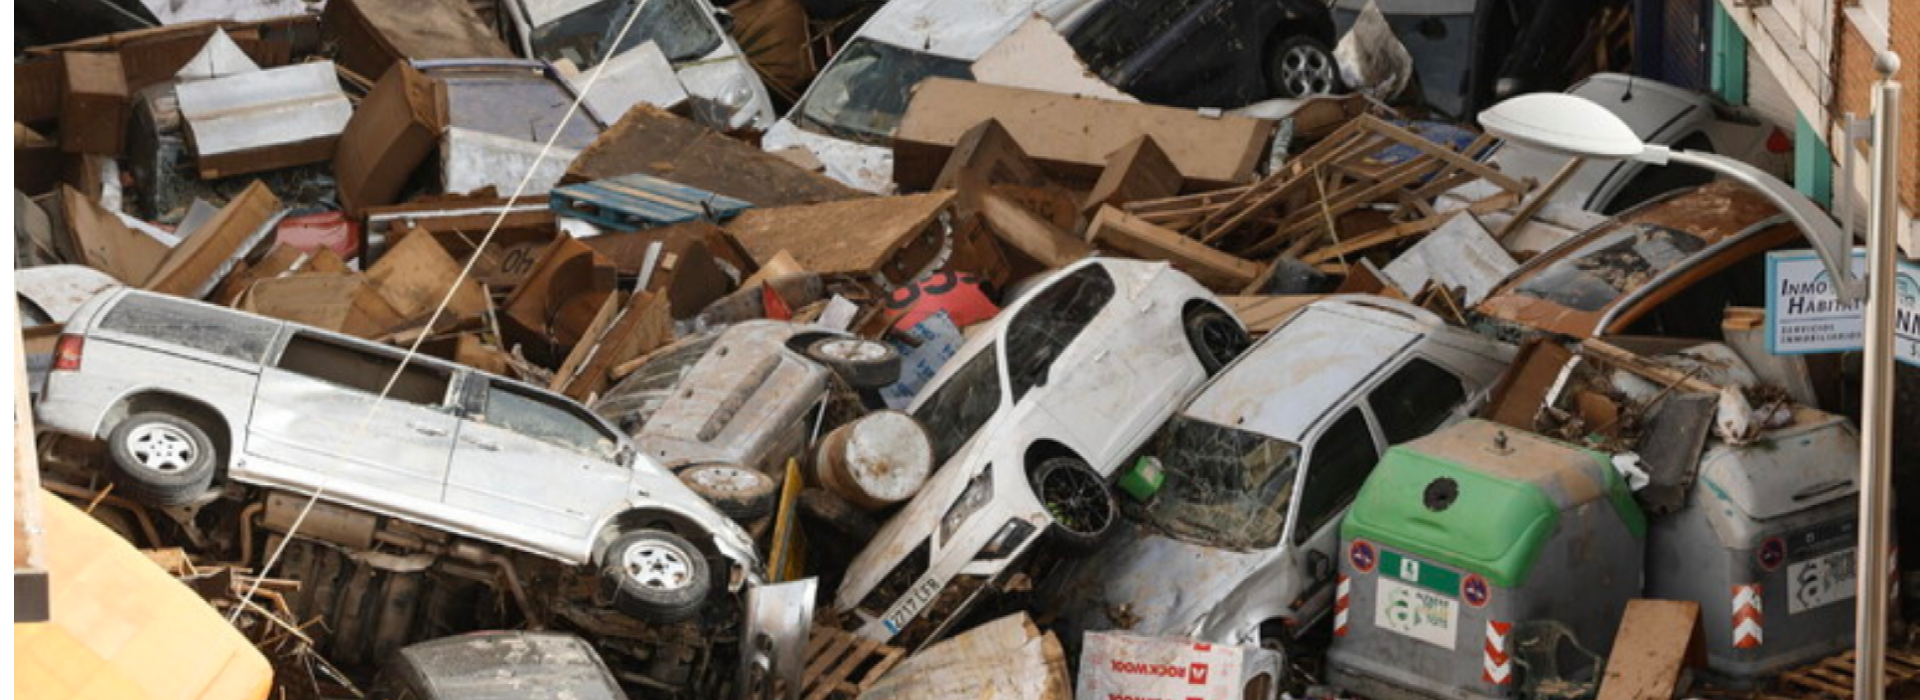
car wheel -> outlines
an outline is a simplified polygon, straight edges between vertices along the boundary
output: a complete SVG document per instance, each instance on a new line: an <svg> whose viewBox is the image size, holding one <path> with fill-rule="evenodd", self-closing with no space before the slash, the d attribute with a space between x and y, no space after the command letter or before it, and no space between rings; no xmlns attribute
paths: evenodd
<svg viewBox="0 0 1920 700"><path fill-rule="evenodd" d="M147 412L131 416L119 423L108 435L109 451L119 485L138 501L154 506L175 506L188 504L202 497L210 489L217 467L215 446L205 431L194 423L178 416L159 412Z"/></svg>
<svg viewBox="0 0 1920 700"><path fill-rule="evenodd" d="M860 338L834 337L817 340L807 348L807 356L836 372L854 389L877 389L895 384L900 378L901 359L897 351L885 343Z"/></svg>
<svg viewBox="0 0 1920 700"><path fill-rule="evenodd" d="M602 584L613 591L613 606L622 613L647 622L668 624L685 620L697 614L712 585L706 559L691 543L674 534L659 530L643 529L621 535L611 544L602 558L601 570Z"/></svg>
<svg viewBox="0 0 1920 700"><path fill-rule="evenodd" d="M873 518L842 498L822 488L807 488L800 493L798 504L800 511L810 519L820 522L850 542L864 542L870 540L877 534L878 525Z"/></svg>
<svg viewBox="0 0 1920 700"><path fill-rule="evenodd" d="M1047 535L1069 554L1087 553L1096 547L1112 529L1118 513L1116 498L1108 481L1084 461L1074 457L1055 457L1044 460L1032 469L1030 478L1035 494L1053 521Z"/></svg>
<svg viewBox="0 0 1920 700"><path fill-rule="evenodd" d="M1212 376L1229 364L1252 344L1247 332L1226 313L1216 308L1207 307L1189 314L1183 321L1184 329L1191 346L1207 375Z"/></svg>
<svg viewBox="0 0 1920 700"><path fill-rule="evenodd" d="M679 472L679 477L689 488L730 518L740 522L747 522L763 517L772 511L778 488L771 476L759 471L729 464L710 464L691 467Z"/></svg>
<svg viewBox="0 0 1920 700"><path fill-rule="evenodd" d="M1311 37L1295 35L1281 40L1268 52L1267 75L1271 87L1279 97L1300 98L1333 93L1339 88L1338 67L1328 46Z"/></svg>

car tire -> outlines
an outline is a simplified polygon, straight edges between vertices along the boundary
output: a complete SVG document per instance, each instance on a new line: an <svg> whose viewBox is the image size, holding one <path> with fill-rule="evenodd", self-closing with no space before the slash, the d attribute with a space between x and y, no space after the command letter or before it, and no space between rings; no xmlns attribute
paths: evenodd
<svg viewBox="0 0 1920 700"><path fill-rule="evenodd" d="M1270 87L1278 97L1294 99L1334 93L1341 88L1339 69L1331 50L1319 40L1303 35L1294 35L1278 40L1269 51L1266 63L1266 74Z"/></svg>
<svg viewBox="0 0 1920 700"><path fill-rule="evenodd" d="M892 385L900 379L901 359L897 351L886 343L854 337L832 337L814 341L805 352L808 357L834 371L856 390L877 389Z"/></svg>
<svg viewBox="0 0 1920 700"><path fill-rule="evenodd" d="M772 511L777 495L777 485L769 475L753 469L729 464L708 464L685 468L678 473L679 478L690 489L735 521L745 523L765 516Z"/></svg>
<svg viewBox="0 0 1920 700"><path fill-rule="evenodd" d="M878 533L878 524L873 518L842 498L822 488L807 488L800 494L798 502L801 513L810 519L822 523L849 542L868 542Z"/></svg>
<svg viewBox="0 0 1920 700"><path fill-rule="evenodd" d="M1233 361L1252 343L1245 329L1224 311L1208 306L1189 313L1183 320L1184 331L1195 354L1208 376L1213 376Z"/></svg>
<svg viewBox="0 0 1920 700"><path fill-rule="evenodd" d="M125 418L108 435L108 448L115 473L115 482L137 501L154 506L179 506L195 502L209 490L218 467L217 447L204 429L187 419L165 412L144 412Z"/></svg>
<svg viewBox="0 0 1920 700"><path fill-rule="evenodd" d="M1047 537L1064 553L1072 555L1085 554L1095 549L1114 528L1119 512L1117 501L1110 482L1078 457L1063 456L1046 459L1034 466L1029 473L1030 483L1037 497L1053 522L1047 530Z"/></svg>
<svg viewBox="0 0 1920 700"><path fill-rule="evenodd" d="M686 620L696 615L704 603L712 585L707 560L701 552L684 538L662 530L642 529L623 534L613 541L601 558L602 587L611 591L614 609L639 620L659 624L670 624Z"/></svg>

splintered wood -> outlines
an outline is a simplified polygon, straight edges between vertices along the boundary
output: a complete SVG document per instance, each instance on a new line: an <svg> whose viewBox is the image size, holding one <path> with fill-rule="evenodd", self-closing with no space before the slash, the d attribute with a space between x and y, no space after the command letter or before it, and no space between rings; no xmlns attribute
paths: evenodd
<svg viewBox="0 0 1920 700"><path fill-rule="evenodd" d="M1498 194L1470 205L1470 210L1482 212L1514 205L1530 186L1473 159L1491 144L1492 138L1483 134L1457 150L1375 117L1365 116L1352 120L1266 178L1247 186L1125 204L1125 211L1147 223L1178 232L1231 255L1258 260L1284 254L1312 262L1327 262L1427 233L1458 212L1437 212L1428 202L1436 196L1475 179L1483 179L1498 186ZM1346 221L1348 214L1386 212L1384 224L1365 228Z"/></svg>
<svg viewBox="0 0 1920 700"><path fill-rule="evenodd" d="M802 700L850 700L859 696L875 681L901 661L906 656L903 649L830 627L816 626L810 634L802 680Z"/></svg>

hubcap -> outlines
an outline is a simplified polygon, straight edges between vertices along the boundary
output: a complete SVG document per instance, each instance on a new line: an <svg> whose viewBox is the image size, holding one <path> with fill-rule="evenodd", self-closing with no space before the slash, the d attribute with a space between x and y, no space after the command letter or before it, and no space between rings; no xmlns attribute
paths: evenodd
<svg viewBox="0 0 1920 700"><path fill-rule="evenodd" d="M1281 57L1278 73L1282 87L1292 98L1329 93L1333 90L1335 69L1331 56L1315 47L1302 45L1290 48Z"/></svg>
<svg viewBox="0 0 1920 700"><path fill-rule="evenodd" d="M688 475L692 481L706 487L723 491L745 491L760 483L760 474L745 469L729 466L701 468Z"/></svg>
<svg viewBox="0 0 1920 700"><path fill-rule="evenodd" d="M187 470L198 458L198 449L193 440L186 432L173 426L162 424L151 424L138 427L130 433L126 441L128 451L142 467L159 473L172 474Z"/></svg>
<svg viewBox="0 0 1920 700"><path fill-rule="evenodd" d="M860 339L837 339L822 343L819 347L821 353L840 360L853 362L878 360L885 356L886 348L878 343Z"/></svg>
<svg viewBox="0 0 1920 700"><path fill-rule="evenodd" d="M1042 502L1058 524L1070 531L1081 534L1097 533L1106 528L1112 517L1112 503L1096 478L1080 470L1072 469L1056 469L1046 473L1039 485L1039 493Z"/></svg>
<svg viewBox="0 0 1920 700"><path fill-rule="evenodd" d="M669 591L685 588L690 582L692 570L688 555L676 547L660 542L642 542L629 547L623 557L623 568L628 578L643 587L656 590Z"/></svg>

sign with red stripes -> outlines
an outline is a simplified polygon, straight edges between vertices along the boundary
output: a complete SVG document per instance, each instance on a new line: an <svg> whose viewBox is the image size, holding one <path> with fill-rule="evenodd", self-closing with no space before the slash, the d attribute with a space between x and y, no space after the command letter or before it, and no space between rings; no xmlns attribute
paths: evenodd
<svg viewBox="0 0 1920 700"><path fill-rule="evenodd" d="M1350 602L1350 579L1344 575L1339 575L1337 581L1337 588L1335 604L1334 636L1346 636L1348 631L1348 613Z"/></svg>
<svg viewBox="0 0 1920 700"><path fill-rule="evenodd" d="M1508 645L1509 633L1513 623L1489 620L1486 625L1485 638L1483 646L1483 669L1482 680L1495 685L1507 685L1511 682L1512 668Z"/></svg>
<svg viewBox="0 0 1920 700"><path fill-rule="evenodd" d="M1760 647L1763 642L1763 616L1760 584L1732 585L1731 604L1732 615L1731 619L1733 648L1738 649L1751 649Z"/></svg>

